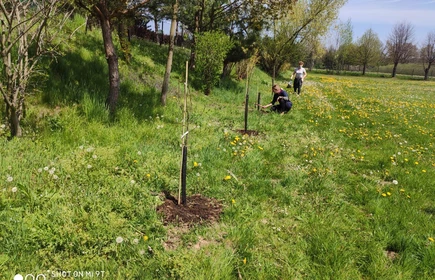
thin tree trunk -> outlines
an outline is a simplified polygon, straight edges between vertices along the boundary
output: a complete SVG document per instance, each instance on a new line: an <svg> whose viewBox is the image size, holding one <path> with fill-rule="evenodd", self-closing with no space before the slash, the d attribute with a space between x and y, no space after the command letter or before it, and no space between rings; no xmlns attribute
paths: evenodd
<svg viewBox="0 0 435 280"><path fill-rule="evenodd" d="M119 95L120 85L120 81L118 63L118 57L117 57L111 31L111 26L110 19L104 15L108 15L108 12L103 5L99 5L99 9L103 13L96 12L99 16L102 30L102 34L104 43L106 58L108 64L109 72L109 94L105 104L109 107L110 118L114 118L116 111L116 107Z"/></svg>
<svg viewBox="0 0 435 280"><path fill-rule="evenodd" d="M430 64L428 67L424 69L424 79L425 81L429 80L429 76Z"/></svg>
<svg viewBox="0 0 435 280"><path fill-rule="evenodd" d="M398 63L394 63L392 75L392 77L396 77L397 69L397 67Z"/></svg>
<svg viewBox="0 0 435 280"><path fill-rule="evenodd" d="M156 38L156 43L159 44L160 44L160 40L158 32L158 22L157 18L154 18L154 26Z"/></svg>
<svg viewBox="0 0 435 280"><path fill-rule="evenodd" d="M10 118L9 122L11 127L10 126L11 132L11 136L14 137L21 137L22 135L22 130L20 124L20 118L21 120L20 114L20 110L18 110L15 108L9 108L10 110Z"/></svg>
<svg viewBox="0 0 435 280"><path fill-rule="evenodd" d="M178 0L175 0L175 2L173 5L173 14L171 23L170 34L170 38L168 56L164 79L162 87L161 98L161 102L164 107L166 104L167 92L168 92L170 76L172 66L173 58L173 53L175 41L175 37L177 21L178 5Z"/></svg>
<svg viewBox="0 0 435 280"><path fill-rule="evenodd" d="M191 53L190 57L189 66L192 70L193 69L195 68L196 56L196 35L199 31L199 17L200 19L199 13L201 12L197 11L195 14L195 31L192 37L191 49Z"/></svg>
<svg viewBox="0 0 435 280"><path fill-rule="evenodd" d="M121 47L122 56L124 60L125 60L127 64L130 64L131 58L130 42L129 37L129 31L125 23L125 19L121 19L118 23L118 30L117 28L119 40Z"/></svg>
<svg viewBox="0 0 435 280"><path fill-rule="evenodd" d="M224 60L223 70L221 76L221 78L228 77L230 76L234 63L233 62L225 61Z"/></svg>

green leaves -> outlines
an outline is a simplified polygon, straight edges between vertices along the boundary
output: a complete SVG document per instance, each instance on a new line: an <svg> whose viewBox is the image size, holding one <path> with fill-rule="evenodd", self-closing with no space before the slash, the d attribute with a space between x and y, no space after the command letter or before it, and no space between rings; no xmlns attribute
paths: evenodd
<svg viewBox="0 0 435 280"><path fill-rule="evenodd" d="M233 45L228 36L220 32L205 32L197 35L197 58L196 65L197 77L202 80L202 88L207 96L211 92L211 88L219 81L219 76L222 70L224 58Z"/></svg>

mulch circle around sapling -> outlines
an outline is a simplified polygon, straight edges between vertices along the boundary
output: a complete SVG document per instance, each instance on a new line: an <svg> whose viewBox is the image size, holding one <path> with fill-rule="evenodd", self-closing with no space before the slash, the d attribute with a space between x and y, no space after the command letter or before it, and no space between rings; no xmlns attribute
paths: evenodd
<svg viewBox="0 0 435 280"><path fill-rule="evenodd" d="M260 133L258 131L254 130L234 130L237 132L243 134L241 135L256 136Z"/></svg>
<svg viewBox="0 0 435 280"><path fill-rule="evenodd" d="M204 197L200 194L195 194L186 198L186 205L180 204L179 205L177 199L165 192L165 202L157 207L157 213L162 214L165 225L172 223L173 224L181 224L191 226L197 224L213 223L219 220L223 206L217 199Z"/></svg>

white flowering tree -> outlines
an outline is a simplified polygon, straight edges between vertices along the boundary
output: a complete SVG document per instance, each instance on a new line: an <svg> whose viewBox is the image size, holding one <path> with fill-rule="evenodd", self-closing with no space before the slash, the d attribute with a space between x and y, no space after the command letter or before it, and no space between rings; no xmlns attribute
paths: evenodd
<svg viewBox="0 0 435 280"><path fill-rule="evenodd" d="M63 17L59 18L57 16L62 7L68 3L64 0L30 0L26 1L18 0L0 0L0 55L2 64L0 67L0 92L6 106L6 115L11 133L11 137L18 137L22 136L22 131L20 123L24 115L26 97L30 94L28 91L28 87L30 80L36 73L38 63L42 57L54 54L55 47L52 43L57 36L60 28L69 16L66 12ZM56 26L56 29L48 28L48 26ZM56 23L52 22L56 19Z"/></svg>

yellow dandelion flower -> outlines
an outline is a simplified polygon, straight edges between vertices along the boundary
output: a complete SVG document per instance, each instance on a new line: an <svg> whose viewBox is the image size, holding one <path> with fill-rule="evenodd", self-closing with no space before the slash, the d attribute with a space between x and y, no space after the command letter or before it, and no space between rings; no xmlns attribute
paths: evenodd
<svg viewBox="0 0 435 280"><path fill-rule="evenodd" d="M199 166L197 162L195 161L193 164L194 167L198 167Z"/></svg>
<svg viewBox="0 0 435 280"><path fill-rule="evenodd" d="M406 158L403 160L406 162L408 162L408 159Z"/></svg>
<svg viewBox="0 0 435 280"><path fill-rule="evenodd" d="M387 192L387 195L390 196L391 196L391 192Z"/></svg>
<svg viewBox="0 0 435 280"><path fill-rule="evenodd" d="M404 189L400 189L400 193L401 191L402 193L406 191Z"/></svg>
<svg viewBox="0 0 435 280"><path fill-rule="evenodd" d="M146 177L149 178L152 176L148 173L147 175L146 173Z"/></svg>
<svg viewBox="0 0 435 280"><path fill-rule="evenodd" d="M230 177L232 176L228 175L224 177L224 180L229 180L232 178Z"/></svg>
<svg viewBox="0 0 435 280"><path fill-rule="evenodd" d="M245 265L247 261L245 257L243 260L243 264Z"/></svg>
<svg viewBox="0 0 435 280"><path fill-rule="evenodd" d="M388 195L385 193L380 194L384 197L386 197Z"/></svg>
<svg viewBox="0 0 435 280"><path fill-rule="evenodd" d="M138 163L138 160L133 160L134 163Z"/></svg>
<svg viewBox="0 0 435 280"><path fill-rule="evenodd" d="M435 242L435 239L431 237L430 237L427 239L431 242Z"/></svg>
<svg viewBox="0 0 435 280"><path fill-rule="evenodd" d="M420 164L416 161L415 164L416 165Z"/></svg>
<svg viewBox="0 0 435 280"><path fill-rule="evenodd" d="M143 239L145 242L150 238L148 236L144 235L143 238Z"/></svg>
<svg viewBox="0 0 435 280"><path fill-rule="evenodd" d="M260 150L262 150L264 149L260 146L258 146L259 151Z"/></svg>
<svg viewBox="0 0 435 280"><path fill-rule="evenodd" d="M423 174L424 173L428 172L426 170L422 170Z"/></svg>
<svg viewBox="0 0 435 280"><path fill-rule="evenodd" d="M236 203L235 199L232 199L231 203L232 201L232 204L234 204Z"/></svg>

